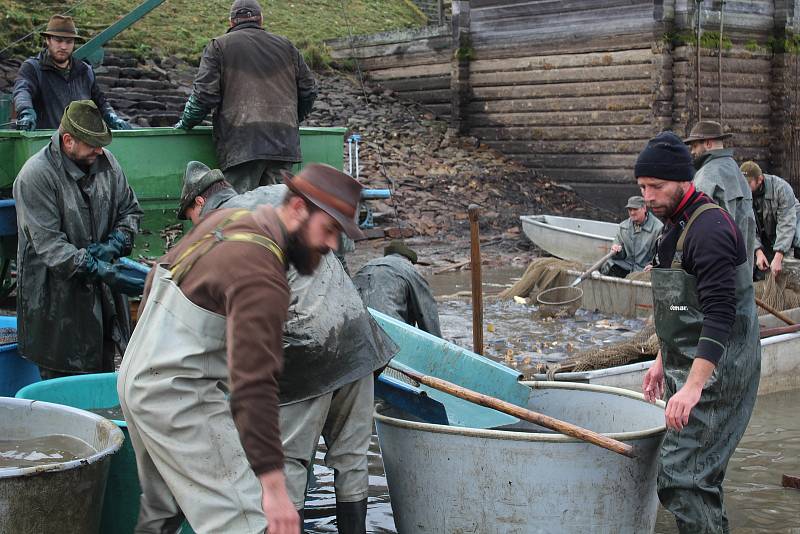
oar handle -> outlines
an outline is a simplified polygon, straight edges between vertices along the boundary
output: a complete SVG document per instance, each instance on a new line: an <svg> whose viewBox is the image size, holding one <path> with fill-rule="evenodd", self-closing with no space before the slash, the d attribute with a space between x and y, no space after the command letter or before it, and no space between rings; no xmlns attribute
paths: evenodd
<svg viewBox="0 0 800 534"><path fill-rule="evenodd" d="M783 313L768 305L757 297L755 299L756 304L774 316L787 324L787 325L792 326L796 324L796 323Z"/></svg>
<svg viewBox="0 0 800 534"><path fill-rule="evenodd" d="M609 252L593 264L574 281L569 287L573 287L580 283L583 279L589 275L594 271L600 268L608 259L616 253L613 251L609 251Z"/></svg>
<svg viewBox="0 0 800 534"><path fill-rule="evenodd" d="M404 366L400 366L390 362L389 367L408 376L422 384L474 403L486 407L514 416L518 418L601 447L625 456L632 458L636 457L632 446L587 429L518 406L503 400L473 391L444 380L419 373Z"/></svg>

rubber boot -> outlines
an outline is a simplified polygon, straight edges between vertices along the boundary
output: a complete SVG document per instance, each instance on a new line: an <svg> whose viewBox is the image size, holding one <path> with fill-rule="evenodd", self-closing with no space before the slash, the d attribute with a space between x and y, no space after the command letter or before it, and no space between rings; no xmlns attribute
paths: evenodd
<svg viewBox="0 0 800 534"><path fill-rule="evenodd" d="M301 534L305 534L304 523L304 508L302 508L298 510L299 519L300 533Z"/></svg>
<svg viewBox="0 0 800 534"><path fill-rule="evenodd" d="M366 534L367 498L357 502L336 502L336 513L337 527L339 534Z"/></svg>

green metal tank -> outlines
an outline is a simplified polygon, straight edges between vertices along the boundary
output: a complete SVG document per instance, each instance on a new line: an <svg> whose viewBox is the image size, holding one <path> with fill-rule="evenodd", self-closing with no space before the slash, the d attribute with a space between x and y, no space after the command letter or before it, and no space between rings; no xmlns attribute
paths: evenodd
<svg viewBox="0 0 800 534"><path fill-rule="evenodd" d="M108 148L119 161L145 213L142 223L142 232L136 239L133 256L157 257L163 254L166 242L161 233L166 228L179 223L176 219L176 212L184 170L188 161L195 160L200 161L213 168L217 165L210 127L198 127L188 131L166 128L146 128L127 131L114 131L112 143ZM8 193L18 172L27 159L47 144L53 133L52 129L29 132L10 130L0 130L0 191L4 190ZM294 169L298 170L305 163L316 162L325 163L342 170L345 128L300 128L303 162Z"/></svg>

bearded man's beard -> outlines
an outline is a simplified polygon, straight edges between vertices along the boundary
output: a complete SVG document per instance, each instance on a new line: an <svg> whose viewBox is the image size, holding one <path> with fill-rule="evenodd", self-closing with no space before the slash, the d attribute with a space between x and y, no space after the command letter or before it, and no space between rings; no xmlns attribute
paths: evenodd
<svg viewBox="0 0 800 534"><path fill-rule="evenodd" d="M330 251L326 246L324 250L315 248L309 245L305 235L305 229L302 227L296 231L289 234L287 241L287 256L291 264L295 267L299 274L306 276L311 275L317 268L323 256Z"/></svg>

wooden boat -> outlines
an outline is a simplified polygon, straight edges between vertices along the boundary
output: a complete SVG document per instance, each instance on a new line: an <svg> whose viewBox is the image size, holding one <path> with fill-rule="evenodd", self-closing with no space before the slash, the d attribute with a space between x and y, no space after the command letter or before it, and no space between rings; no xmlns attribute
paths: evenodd
<svg viewBox="0 0 800 534"><path fill-rule="evenodd" d="M592 264L609 252L612 242L618 231L619 224L584 219L545 215L520 216L524 233L533 243L553 256L567 260L577 261L588 264Z"/></svg>
<svg viewBox="0 0 800 534"><path fill-rule="evenodd" d="M762 356L761 377L758 394L761 395L789 390L800 389L800 332L761 339ZM556 373L554 376L557 381L585 383L623 388L640 392L644 375L653 363L648 361L603 369L581 372ZM770 314L759 317L759 323L762 328L772 328L785 325ZM795 322L800 321L800 307L784 312ZM534 381L524 383L532 386L537 380L547 380L547 374L537 374Z"/></svg>
<svg viewBox="0 0 800 534"><path fill-rule="evenodd" d="M598 523L605 532L653 532L658 505L656 494L657 453L664 433L663 403L649 405L639 393L596 385L539 382L526 386L518 381L519 373L391 318L373 311L376 320L401 348L394 361L416 370L604 434L635 446L637 457L632 459L468 402L422 385L402 382L384 372L375 391L381 402L375 416L395 524L400 534L455 532L480 532L489 534L539 532L583 533L597 530ZM542 480L558 481L557 492Z"/></svg>

